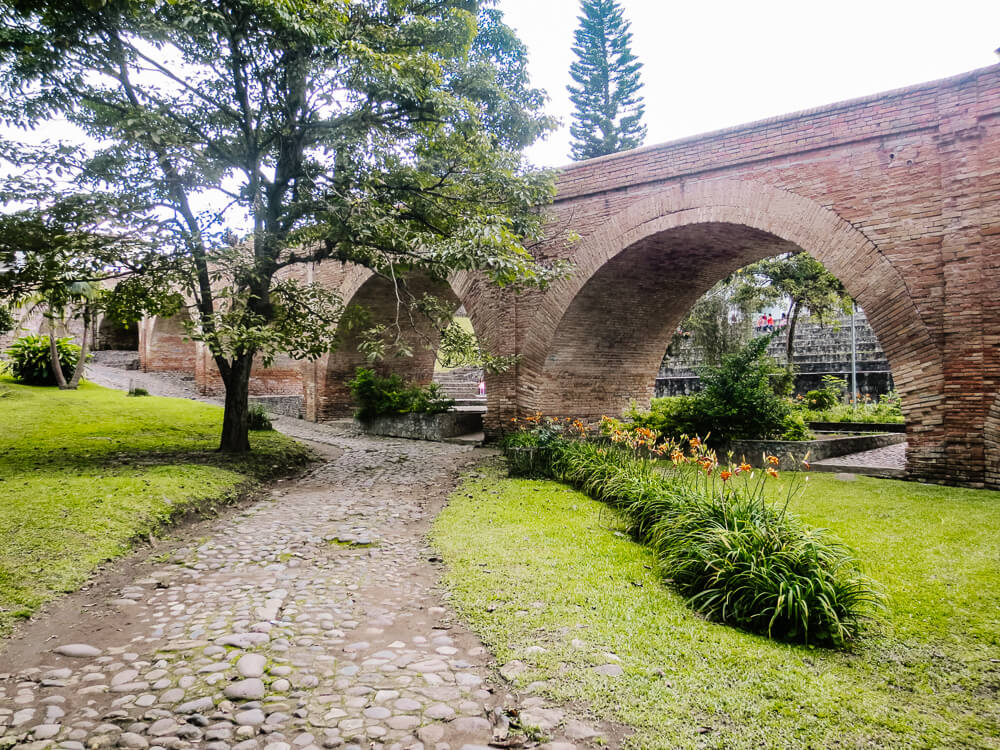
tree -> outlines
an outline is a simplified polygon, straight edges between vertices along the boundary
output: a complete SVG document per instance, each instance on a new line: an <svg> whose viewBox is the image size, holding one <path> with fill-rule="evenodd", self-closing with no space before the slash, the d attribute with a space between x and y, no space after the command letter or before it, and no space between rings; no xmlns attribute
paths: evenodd
<svg viewBox="0 0 1000 750"><path fill-rule="evenodd" d="M210 350L227 391L220 449L235 452L248 451L248 384L255 356L267 363L281 351L298 358L315 357L332 348L342 304L332 292L303 280L302 265L331 259L363 265L394 281L402 304L409 301L404 276L417 272L442 280L455 270L478 270L497 284L545 284L563 269L536 262L523 245L540 235L544 215L537 208L552 199L552 176L527 168L519 152L551 125L540 113L543 96L527 84L523 47L490 4L463 0L16 0L0 12L0 116L6 123L29 127L62 115L98 142L88 149L6 149L8 160L21 167L37 162L69 172L77 191L109 186L141 223L155 224L162 235L156 272L131 275L125 285L132 300L169 286L184 292L193 321L190 336Z"/></svg>
<svg viewBox="0 0 1000 750"><path fill-rule="evenodd" d="M742 269L735 275L739 280L739 288L734 298L745 307L758 307L774 303L782 299L790 300L785 337L786 361L786 382L790 388L794 374L793 358L795 329L800 314L804 308L822 324L834 314L850 311L853 301L838 278L831 274L821 263L805 252L798 252L761 260Z"/></svg>
<svg viewBox="0 0 1000 750"><path fill-rule="evenodd" d="M749 311L735 301L736 287L731 277L717 283L697 301L681 322L679 330L692 339L694 346L702 356L703 364L711 366L719 366L724 356L740 351L750 339ZM676 354L679 335L675 335L664 360Z"/></svg>
<svg viewBox="0 0 1000 750"><path fill-rule="evenodd" d="M641 122L644 110L639 73L642 66L631 52L630 23L624 19L623 11L617 0L583 0L573 50L577 58L571 65L570 74L576 84L567 87L574 105L571 156L574 160L583 160L638 147L646 136L646 126Z"/></svg>

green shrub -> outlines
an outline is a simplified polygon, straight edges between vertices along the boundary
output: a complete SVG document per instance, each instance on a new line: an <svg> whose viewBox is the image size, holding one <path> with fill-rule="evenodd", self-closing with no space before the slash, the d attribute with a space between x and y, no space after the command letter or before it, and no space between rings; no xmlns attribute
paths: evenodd
<svg viewBox="0 0 1000 750"><path fill-rule="evenodd" d="M811 440L813 436L802 414L800 413L789 413L785 418L783 425L784 431L781 436L781 440L800 441Z"/></svg>
<svg viewBox="0 0 1000 750"><path fill-rule="evenodd" d="M785 640L842 647L858 635L864 623L882 603L878 587L862 573L850 550L821 531L807 528L783 509L765 502L764 491L768 475L778 476L775 469L753 471L747 466L718 468L714 454L693 440L690 454L680 457L674 445L674 470L665 474L654 469L654 463L617 444L607 445L561 440L550 448L549 476L575 486L618 511L631 534L657 552L663 577L688 599L690 605L710 619Z"/></svg>
<svg viewBox="0 0 1000 750"><path fill-rule="evenodd" d="M753 340L738 353L725 356L721 367L704 369L701 374L702 390L695 395L653 400L650 412L639 412L634 407L625 415L636 424L650 428L667 439L676 439L683 435L708 435L714 445L724 445L732 440L778 438L786 431L785 420L791 409L788 401L776 394L771 381L775 368L766 355L767 337L761 337Z"/></svg>
<svg viewBox="0 0 1000 750"><path fill-rule="evenodd" d="M804 401L805 406L811 410L824 410L832 408L839 403L839 396L825 389L823 390L813 390L809 391L805 394Z"/></svg>
<svg viewBox="0 0 1000 750"><path fill-rule="evenodd" d="M142 397L150 395L148 390L144 388L140 387L133 387L128 391L126 395L132 397Z"/></svg>
<svg viewBox="0 0 1000 750"><path fill-rule="evenodd" d="M765 504L749 490L703 496L677 512L666 515L650 531L649 540L659 554L663 573L689 601L690 605L710 619L730 623L777 639L842 646L857 635L862 621L880 598L870 580L861 574L849 548L828 538L826 531L807 528L780 509Z"/></svg>
<svg viewBox="0 0 1000 750"><path fill-rule="evenodd" d="M30 335L16 339L6 351L9 361L9 370L13 378L19 382L29 385L57 385L51 367L50 342L48 336ZM72 375L80 355L80 347L71 343L71 339L68 337L55 339L61 368L67 381Z"/></svg>
<svg viewBox="0 0 1000 750"><path fill-rule="evenodd" d="M259 403L250 403L248 411L248 429L255 431L266 431L273 430L273 426L268 412L265 406Z"/></svg>
<svg viewBox="0 0 1000 750"><path fill-rule="evenodd" d="M355 416L364 422L380 416L413 413L426 413L430 414L446 412L454 405L454 400L441 393L439 386L433 383L424 387L413 385L407 385L399 375L379 376L373 370L366 368L358 368L353 379L347 383L358 406Z"/></svg>
<svg viewBox="0 0 1000 750"><path fill-rule="evenodd" d="M876 401L866 394L855 402L847 404L838 403L831 407L823 410L809 409L799 412L806 421L817 422L893 423L900 424L905 422L901 409L900 398L896 392L881 395Z"/></svg>

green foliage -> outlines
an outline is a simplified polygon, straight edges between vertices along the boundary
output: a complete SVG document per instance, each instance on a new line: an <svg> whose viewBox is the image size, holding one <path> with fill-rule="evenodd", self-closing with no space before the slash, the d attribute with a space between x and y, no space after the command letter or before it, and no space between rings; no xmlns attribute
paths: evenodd
<svg viewBox="0 0 1000 750"><path fill-rule="evenodd" d="M681 322L679 329L691 337L694 348L700 353L706 366L718 366L725 355L736 353L750 340L752 332L751 309L737 304L737 286L730 277L719 282L701 297L697 301ZM681 341L676 334L667 353L667 358L673 355Z"/></svg>
<svg viewBox="0 0 1000 750"><path fill-rule="evenodd" d="M893 391L887 394L882 394L876 401L866 394L855 402L849 403L839 403L827 409L821 410L807 408L807 399L795 400L793 404L807 422L839 422L901 424L905 422L901 409L899 394Z"/></svg>
<svg viewBox="0 0 1000 750"><path fill-rule="evenodd" d="M9 358L9 370L14 379L21 383L32 385L55 386L56 382L51 365L50 342L48 336L30 335L16 339L5 352ZM61 368L66 379L71 376L80 356L81 348L71 342L71 337L55 339Z"/></svg>
<svg viewBox="0 0 1000 750"><path fill-rule="evenodd" d="M0 304L0 334L4 334L13 330L16 324L13 313L7 305Z"/></svg>
<svg viewBox="0 0 1000 750"><path fill-rule="evenodd" d="M676 439L682 435L707 434L710 430L699 429L703 423L697 395L657 398L651 399L650 410L640 411L634 401L625 415L632 424L650 429L667 439Z"/></svg>
<svg viewBox="0 0 1000 750"><path fill-rule="evenodd" d="M712 479L697 480L693 470L677 469L667 476L653 471L651 463L618 446L605 447L577 442L564 442L554 454L550 473L619 511L632 535L655 550L664 575L695 609L709 618L779 639L843 647L859 634L862 624L882 602L877 586L861 572L849 549L819 530L808 529L785 511L794 488L790 488L784 508L765 502L766 473L731 467L716 481L712 455L700 448L692 458Z"/></svg>
<svg viewBox="0 0 1000 750"><path fill-rule="evenodd" d="M399 341L415 302L406 277L443 280L456 271L477 271L499 286L543 286L565 274L564 262L539 262L525 247L541 236L554 189L553 176L524 162L520 152L553 125L543 112L544 94L530 86L525 48L490 3L360 0L289 5L285 0L256 0L59 4L23 0L0 15L0 120L27 128L64 118L90 136L80 147L0 143L0 157L10 162L15 173L4 192L14 196L22 187L40 204L52 184L35 175L62 170L62 183L79 196L106 189L134 235L154 249L136 266L128 301L142 301L145 291L181 291L192 301L190 338L207 344L227 389L246 382L255 356L267 363L280 352L311 359L334 346L341 301L320 287L300 281L295 267L328 260L361 265L392 283L401 311L390 338ZM223 450L245 452L249 443L237 409L223 422ZM468 345L452 334L445 344Z"/></svg>
<svg viewBox="0 0 1000 750"><path fill-rule="evenodd" d="M573 51L576 57L570 68L570 75L577 85L567 86L574 106L573 121L570 130L573 140L571 149L573 160L588 159L641 146L646 134L646 128L642 121L644 110L639 73L642 65L631 52L630 24L625 18L618 0L582 0L579 26L575 32Z"/></svg>
<svg viewBox="0 0 1000 750"><path fill-rule="evenodd" d="M785 297L790 298L796 307L808 309L810 315L822 322L834 314L851 312L852 301L839 279L831 274L820 262L805 252L797 252L759 261L740 270L737 275L739 286L736 298L739 303L758 307L771 304Z"/></svg>
<svg viewBox="0 0 1000 750"><path fill-rule="evenodd" d="M633 406L627 414L634 423L651 428L666 438L675 439L682 435L708 435L715 445L723 445L732 440L777 438L787 430L785 420L791 408L787 401L776 394L772 378L776 371L766 354L769 337L759 337L752 340L738 353L724 356L721 367L704 369L701 374L702 391L690 396L653 399L650 412L640 412Z"/></svg>
<svg viewBox="0 0 1000 750"><path fill-rule="evenodd" d="M838 397L826 390L811 390L805 394L803 403L811 410L821 411L832 408L840 401Z"/></svg>
<svg viewBox="0 0 1000 750"><path fill-rule="evenodd" d="M358 406L355 416L362 421L370 420L380 416L413 413L425 413L430 414L446 412L454 405L454 401L441 393L438 385L433 383L427 386L407 385L399 375L380 376L373 370L366 368L358 368L348 385Z"/></svg>
<svg viewBox="0 0 1000 750"><path fill-rule="evenodd" d="M268 412L265 406L259 403L251 403L248 409L248 428L252 431L268 431L274 429Z"/></svg>
<svg viewBox="0 0 1000 750"><path fill-rule="evenodd" d="M800 441L811 440L813 436L802 414L793 412L786 415L783 422L784 431L781 435L782 440Z"/></svg>
<svg viewBox="0 0 1000 750"><path fill-rule="evenodd" d="M130 397L144 397L150 395L148 390L144 388L140 387L134 387L125 394Z"/></svg>

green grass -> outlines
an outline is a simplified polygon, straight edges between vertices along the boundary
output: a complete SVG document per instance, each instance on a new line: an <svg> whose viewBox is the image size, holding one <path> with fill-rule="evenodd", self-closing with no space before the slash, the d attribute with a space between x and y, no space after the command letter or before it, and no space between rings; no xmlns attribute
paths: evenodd
<svg viewBox="0 0 1000 750"><path fill-rule="evenodd" d="M890 602L881 622L850 653L782 644L701 619L659 579L652 553L617 532L615 518L605 506L554 482L503 479L490 473L465 483L436 522L432 535L448 566L447 580L457 607L495 652L500 663L520 658L531 668L516 679L522 686L541 679L551 698L585 702L597 716L625 723L637 729L629 744L636 748L1000 747L1000 526L1000 494L864 478L845 483L830 475L813 475L793 509L810 524L827 527L857 550L872 576L883 583ZM616 678L601 677L590 668L608 661L607 652L619 656L626 675ZM533 644L545 647L545 654L525 653Z"/></svg>
<svg viewBox="0 0 1000 750"><path fill-rule="evenodd" d="M125 393L84 383L78 391L22 386L0 378L0 524L0 636L7 634L15 621L30 614L58 593L76 590L100 562L126 553L137 538L151 533L182 513L229 500L250 489L258 481L306 461L304 448L278 433L252 433L253 455L233 459L216 453L222 410L217 407L180 399L127 397Z"/></svg>

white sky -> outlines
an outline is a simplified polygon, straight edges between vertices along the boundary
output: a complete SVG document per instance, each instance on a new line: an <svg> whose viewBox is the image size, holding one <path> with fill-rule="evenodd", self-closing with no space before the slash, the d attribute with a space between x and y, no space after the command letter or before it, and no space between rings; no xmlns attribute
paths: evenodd
<svg viewBox="0 0 1000 750"><path fill-rule="evenodd" d="M673 3L666 0L620 0L632 28L634 53L642 62L648 145L952 75L997 63L993 50L1000 47L1000 0L842 0L833 3L814 0L700 0ZM547 111L563 120L563 128L529 150L529 158L540 166L559 166L569 163L569 126L572 110L567 91L574 30L578 26L579 0L500 0L498 6L529 49L533 83L547 91L551 100Z"/></svg>

